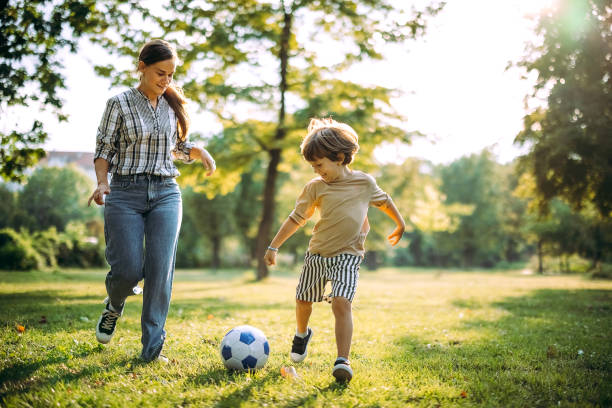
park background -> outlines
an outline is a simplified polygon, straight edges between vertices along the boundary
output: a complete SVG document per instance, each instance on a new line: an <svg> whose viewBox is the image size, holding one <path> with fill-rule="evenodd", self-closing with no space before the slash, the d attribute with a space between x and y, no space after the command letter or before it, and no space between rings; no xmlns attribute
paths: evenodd
<svg viewBox="0 0 612 408"><path fill-rule="evenodd" d="M317 1L141 2L111 1L9 1L2 10L1 103L0 265L3 336L0 401L44 405L50 401L70 406L70 390L80 390L80 404L94 406L105 390L123 387L90 368L107 361L89 337L105 270L102 208L86 207L94 185L92 160L96 129L107 98L138 82L133 68L139 47L149 38L162 37L176 44L182 63L174 77L190 101L192 140L208 149L217 160L218 172L208 179L201 165L179 165L184 212L177 259L174 320L214 326L218 334L204 334L170 323L177 336L199 337L204 349L194 350L179 342L173 345L202 355L185 368L177 356L172 369L192 371L193 377L180 385L183 401L213 401L226 407L266 389L275 398L285 406L326 405L338 393L338 405L418 405L474 403L486 405L610 405L610 308L612 175L611 6L602 0L555 0L488 2ZM263 312L286 314L291 311L291 295L313 224L299 230L282 248L277 269L267 269L261 256L273 233L290 212L302 187L314 174L297 149L310 118L325 116L349 123L359 132L361 149L352 167L371 173L395 201L408 226L400 245L390 249L384 239L394 226L375 208L369 214L371 227L362 274L365 288L361 305L380 304L389 325L412 333L398 340L373 321L364 322L364 335L380 347L402 348L400 367L416 391L361 400L332 387L311 394L298 396L274 388L275 376L235 378L215 369L214 346L222 331L243 320L265 324L267 334L284 343L283 331L291 330L290 318L281 323ZM176 386L175 377L159 368L150 373L125 356L138 342L134 332L125 349L109 351L114 374L154 376L162 388ZM479 355L490 374L508 370L505 386L489 384L477 364L457 368L456 361ZM490 349L492 344L525 351L525 365L513 365ZM482 321L495 321L501 333L515 333L493 343L483 341ZM468 336L460 336L447 318L475 312ZM414 380L422 370L408 355L434 359L424 380ZM309 379L317 387L326 380L314 360ZM125 325L137 332L138 312L127 314ZM37 343L53 351L47 360L36 355ZM380 368L379 378L394 377L393 364ZM462 373L454 377L441 373L449 363ZM528 317L534 318L531 338L524 336ZM194 382L211 392L192 395ZM197 373L203 366L212 371L209 381ZM412 303L392 300L418 294ZM62 301L79 305L63 310ZM445 334L428 337L431 329ZM415 319L406 324L403 312ZM68 283L75 292L61 290ZM441 355L425 357L433 349Z"/></svg>

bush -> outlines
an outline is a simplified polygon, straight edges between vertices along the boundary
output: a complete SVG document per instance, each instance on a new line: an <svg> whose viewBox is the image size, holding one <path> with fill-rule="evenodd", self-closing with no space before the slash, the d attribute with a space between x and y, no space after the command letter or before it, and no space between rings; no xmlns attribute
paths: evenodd
<svg viewBox="0 0 612 408"><path fill-rule="evenodd" d="M66 230L62 235L62 239L58 246L57 257L57 263L61 266L81 267L85 268L105 266L106 262L104 256L104 248L101 241L98 237L91 236L87 226L84 224L71 222L67 225Z"/></svg>
<svg viewBox="0 0 612 408"><path fill-rule="evenodd" d="M27 233L21 234L10 228L0 229L0 269L11 270L22 270L40 269L44 268L45 263L43 257L36 251Z"/></svg>
<svg viewBox="0 0 612 408"><path fill-rule="evenodd" d="M52 227L43 231L38 231L31 234L31 241L33 246L43 258L47 266L53 268L58 267L57 257L60 245L66 240L64 234L58 233L55 227Z"/></svg>

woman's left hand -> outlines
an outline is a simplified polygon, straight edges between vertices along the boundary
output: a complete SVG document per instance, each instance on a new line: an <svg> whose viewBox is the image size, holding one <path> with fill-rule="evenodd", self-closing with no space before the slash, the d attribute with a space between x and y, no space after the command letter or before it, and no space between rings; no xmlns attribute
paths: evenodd
<svg viewBox="0 0 612 408"><path fill-rule="evenodd" d="M215 160L213 158L207 150L202 148L201 150L200 148L200 156L202 163L207 170L208 168L207 176L210 176L215 172L216 168Z"/></svg>

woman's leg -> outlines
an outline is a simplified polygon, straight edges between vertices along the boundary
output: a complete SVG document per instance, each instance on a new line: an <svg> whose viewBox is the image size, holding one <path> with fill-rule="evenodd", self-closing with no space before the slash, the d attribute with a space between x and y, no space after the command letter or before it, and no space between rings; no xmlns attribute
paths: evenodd
<svg viewBox="0 0 612 408"><path fill-rule="evenodd" d="M106 259L110 266L106 279L106 287L110 302L114 309L121 310L127 297L134 294L133 289L143 277L143 244L144 230L143 205L144 201L142 197L147 191L133 184L127 189L120 189L119 185L111 187L112 191L106 202L104 212L104 226L106 245Z"/></svg>
<svg viewBox="0 0 612 408"><path fill-rule="evenodd" d="M144 294L141 320L143 348L141 358L146 361L151 361L157 358L162 350L166 335L164 328L170 303L176 250L182 215L182 205L180 192L176 183L167 186L164 182L150 182L149 192L150 210L146 215L145 228Z"/></svg>

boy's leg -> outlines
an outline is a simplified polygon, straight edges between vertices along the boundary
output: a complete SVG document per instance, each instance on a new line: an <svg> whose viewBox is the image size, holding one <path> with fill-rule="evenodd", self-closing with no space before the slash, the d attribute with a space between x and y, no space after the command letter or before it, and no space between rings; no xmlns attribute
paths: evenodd
<svg viewBox="0 0 612 408"><path fill-rule="evenodd" d="M293 340L290 356L293 362L302 362L307 357L307 346L312 337L312 330L308 326L309 319L312 311L312 303L316 301L321 301L322 296L326 281L324 274L325 266L321 256L306 253L303 266L298 285L296 289L296 316L297 332Z"/></svg>
<svg viewBox="0 0 612 408"><path fill-rule="evenodd" d="M350 366L349 357L353 331L352 312L352 301L356 291L359 273L358 272L361 261L361 257L347 254L343 254L333 258L332 266L329 269L327 278L332 281L332 309L335 319L335 329L338 357L334 363L333 374L337 381L342 382L349 382L352 378L353 372Z"/></svg>
<svg viewBox="0 0 612 408"><path fill-rule="evenodd" d="M308 323L312 310L312 302L296 299L296 310L297 332L294 336L290 356L291 360L297 363L303 361L307 355L307 347L312 337L313 330L308 327Z"/></svg>
<svg viewBox="0 0 612 408"><path fill-rule="evenodd" d="M312 302L296 299L296 315L297 329L298 333L307 333L309 319L311 315L312 311Z"/></svg>
<svg viewBox="0 0 612 408"><path fill-rule="evenodd" d="M351 303L347 298L337 296L332 299L332 308L335 318L335 332L337 347L338 357L343 357L347 359L349 358L353 330L352 313Z"/></svg>

